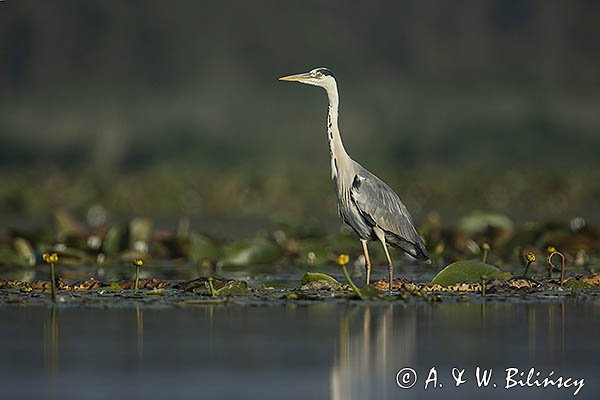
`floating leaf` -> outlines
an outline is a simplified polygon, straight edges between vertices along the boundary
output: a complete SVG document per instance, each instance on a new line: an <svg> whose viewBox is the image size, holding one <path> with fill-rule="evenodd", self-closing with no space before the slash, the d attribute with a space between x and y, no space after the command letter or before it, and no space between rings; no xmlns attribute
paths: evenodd
<svg viewBox="0 0 600 400"><path fill-rule="evenodd" d="M16 237L13 241L13 245L15 249L17 254L23 258L29 266L34 266L36 262L35 252L29 241L21 237Z"/></svg>
<svg viewBox="0 0 600 400"><path fill-rule="evenodd" d="M242 295L247 295L247 283L244 281L230 281L221 288L217 290L215 287L216 294L221 296Z"/></svg>
<svg viewBox="0 0 600 400"><path fill-rule="evenodd" d="M301 250L299 251L300 261L303 264L310 266L321 266L326 264L330 261L328 257L329 253L328 247L324 239L309 239L303 241L301 245Z"/></svg>
<svg viewBox="0 0 600 400"><path fill-rule="evenodd" d="M223 257L219 263L224 266L241 266L267 264L271 263L278 259L282 255L282 251L279 246L272 242L262 238L243 240L224 247L223 252Z"/></svg>
<svg viewBox="0 0 600 400"><path fill-rule="evenodd" d="M212 240L205 236L194 233L189 235L189 247L188 258L195 263L198 263L207 260L214 262L218 260L221 255L221 252L219 248Z"/></svg>
<svg viewBox="0 0 600 400"><path fill-rule="evenodd" d="M502 214L494 213L486 213L479 211L475 211L465 216L457 223L457 230L471 237L478 234L484 234L489 235L493 233L490 230L494 231L493 235L494 243L498 244L506 242L512 234L514 229L514 224L510 218Z"/></svg>
<svg viewBox="0 0 600 400"><path fill-rule="evenodd" d="M63 210L59 210L55 212L54 218L58 232L60 237L73 236L80 236L84 234L86 230L83 224L74 217L67 212Z"/></svg>
<svg viewBox="0 0 600 400"><path fill-rule="evenodd" d="M600 274L593 274L593 275L573 277L569 278L565 281L564 286L571 288L581 289L588 290L600 290Z"/></svg>
<svg viewBox="0 0 600 400"><path fill-rule="evenodd" d="M111 228L106 235L104 239L103 245L103 249L106 254L110 256L116 255L122 251L126 250L129 246L129 230L128 226L124 225L116 225Z"/></svg>
<svg viewBox="0 0 600 400"><path fill-rule="evenodd" d="M303 277L301 283L304 284L315 281L321 281L319 280L327 281L341 285L339 281L329 275L323 273L319 273L307 272Z"/></svg>
<svg viewBox="0 0 600 400"><path fill-rule="evenodd" d="M191 291L207 295L223 296L238 295L246 295L248 290L246 281L240 281L228 280L220 278L206 277L202 277L186 282L183 287L184 291Z"/></svg>
<svg viewBox="0 0 600 400"><path fill-rule="evenodd" d="M307 272L303 277L301 281L301 290L321 290L325 289L330 290L336 290L342 287L341 283L334 278L329 275L322 273L317 273Z"/></svg>
<svg viewBox="0 0 600 400"><path fill-rule="evenodd" d="M129 247L138 251L147 253L149 244L152 238L153 224L152 220L148 218L139 217L132 219L129 225Z"/></svg>
<svg viewBox="0 0 600 400"><path fill-rule="evenodd" d="M30 265L29 261L25 258L21 256L11 249L0 249L0 265L13 266L25 267L29 267Z"/></svg>
<svg viewBox="0 0 600 400"><path fill-rule="evenodd" d="M83 250L77 248L71 247L63 247L60 252L60 264L65 265L89 265L94 263L96 260Z"/></svg>
<svg viewBox="0 0 600 400"><path fill-rule="evenodd" d="M476 260L466 260L455 262L449 265L436 275L431 282L433 284L438 284L444 286L454 285L462 283L480 283L483 275L487 281L487 279L497 279L506 280L511 278L511 274L507 272L503 272L496 267Z"/></svg>
<svg viewBox="0 0 600 400"><path fill-rule="evenodd" d="M371 285L365 285L361 290L361 298L364 300L381 300L380 292L375 286Z"/></svg>

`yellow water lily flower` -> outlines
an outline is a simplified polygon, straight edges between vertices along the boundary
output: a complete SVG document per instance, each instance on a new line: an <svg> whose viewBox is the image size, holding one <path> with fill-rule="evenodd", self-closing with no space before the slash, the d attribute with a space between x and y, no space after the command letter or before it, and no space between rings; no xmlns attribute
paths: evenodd
<svg viewBox="0 0 600 400"><path fill-rule="evenodd" d="M143 266L143 262L144 263L142 259L135 259L132 261L134 266L139 267Z"/></svg>
<svg viewBox="0 0 600 400"><path fill-rule="evenodd" d="M42 258L43 261L49 264L54 263L56 263L58 260L58 254L56 253L43 253Z"/></svg>
<svg viewBox="0 0 600 400"><path fill-rule="evenodd" d="M526 259L527 261L532 263L536 261L536 256L534 252L530 251L529 250L526 254Z"/></svg>
<svg viewBox="0 0 600 400"><path fill-rule="evenodd" d="M335 260L338 265L343 266L349 263L349 256L346 254L340 254Z"/></svg>

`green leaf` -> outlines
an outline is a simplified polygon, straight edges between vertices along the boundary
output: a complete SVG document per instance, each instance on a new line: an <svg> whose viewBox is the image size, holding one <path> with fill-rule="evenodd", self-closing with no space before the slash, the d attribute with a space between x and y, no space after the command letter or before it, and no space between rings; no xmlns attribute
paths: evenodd
<svg viewBox="0 0 600 400"><path fill-rule="evenodd" d="M16 237L13 241L13 245L15 249L17 254L23 258L27 262L28 266L34 266L36 262L35 252L29 241L21 237Z"/></svg>
<svg viewBox="0 0 600 400"><path fill-rule="evenodd" d="M195 233L189 234L189 252L188 256L190 260L196 263L206 260L213 262L217 261L221 255L221 252L219 248L212 240L205 236Z"/></svg>
<svg viewBox="0 0 600 400"><path fill-rule="evenodd" d="M299 254L301 263L312 267L315 266L321 266L327 264L330 260L328 259L329 251L327 244L324 239L309 239L302 241L302 248Z"/></svg>
<svg viewBox="0 0 600 400"><path fill-rule="evenodd" d="M569 278L564 282L564 286L567 287L575 289L592 290L600 290L600 286L595 286L589 283L582 280L579 280L575 278Z"/></svg>
<svg viewBox="0 0 600 400"><path fill-rule="evenodd" d="M339 281L329 275L323 273L319 273L307 272L303 277L301 283L305 284L316 281L326 281L337 284L337 285L341 285Z"/></svg>
<svg viewBox="0 0 600 400"><path fill-rule="evenodd" d="M103 249L106 254L110 256L116 255L125 250L129 248L129 230L128 226L124 225L117 225L110 228L104 239L103 245Z"/></svg>
<svg viewBox="0 0 600 400"><path fill-rule="evenodd" d="M225 266L240 266L268 264L272 263L282 255L282 250L278 245L268 240L261 238L257 238L240 241L224 247L223 251L224 255L219 264Z"/></svg>
<svg viewBox="0 0 600 400"><path fill-rule="evenodd" d="M222 278L204 277L200 277L185 283L183 288L184 290L206 295L220 296L241 295L246 295L248 291L247 283L243 281L227 280Z"/></svg>
<svg viewBox="0 0 600 400"><path fill-rule="evenodd" d="M381 292L379 290L372 285L365 285L361 290L361 298L364 300L380 300L383 298L380 296Z"/></svg>
<svg viewBox="0 0 600 400"><path fill-rule="evenodd" d="M479 211L475 211L461 218L457 224L457 228L459 231L468 235L473 235L484 232L490 227L493 227L499 230L512 232L514 227L512 220L503 214L495 213L488 213Z"/></svg>
<svg viewBox="0 0 600 400"><path fill-rule="evenodd" d="M326 274L322 273L317 273L307 272L303 277L301 283L301 290L318 290L320 289L337 290L342 287L341 283L334 278Z"/></svg>
<svg viewBox="0 0 600 400"><path fill-rule="evenodd" d="M4 249L0 248L0 266L10 266L29 267L31 266L29 260L21 256L14 251L10 249Z"/></svg>
<svg viewBox="0 0 600 400"><path fill-rule="evenodd" d="M481 282L483 276L486 280L493 279L500 279L505 280L509 279L513 276L507 272L503 272L496 267L476 260L465 260L455 262L449 265L441 271L432 279L431 283L446 286L464 283L477 283Z"/></svg>
<svg viewBox="0 0 600 400"><path fill-rule="evenodd" d="M248 290L246 281L232 281L229 282L219 289L216 289L217 295L221 296L242 295L246 295Z"/></svg>

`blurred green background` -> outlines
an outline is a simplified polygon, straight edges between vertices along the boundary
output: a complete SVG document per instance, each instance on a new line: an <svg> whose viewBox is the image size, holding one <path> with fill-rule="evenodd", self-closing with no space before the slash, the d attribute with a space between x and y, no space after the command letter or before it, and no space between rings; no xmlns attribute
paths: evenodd
<svg viewBox="0 0 600 400"><path fill-rule="evenodd" d="M340 125L346 146L352 156L395 188L419 221L435 210L447 221L473 209L498 211L520 219L564 219L579 215L598 222L600 125L600 3L592 1L500 0L428 1L186 1L60 0L52 1L8 0L0 3L0 219L9 222L48 215L60 207L79 215L98 203L116 215L266 218L279 213L302 217L312 215L335 218L335 202L331 187L325 128L326 98L322 90L277 81L277 77L321 66L332 68L338 80L341 97Z"/></svg>

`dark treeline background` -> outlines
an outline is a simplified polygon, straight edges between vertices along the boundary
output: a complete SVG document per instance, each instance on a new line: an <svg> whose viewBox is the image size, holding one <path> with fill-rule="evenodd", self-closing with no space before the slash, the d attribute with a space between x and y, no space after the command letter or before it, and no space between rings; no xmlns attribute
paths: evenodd
<svg viewBox="0 0 600 400"><path fill-rule="evenodd" d="M412 1L186 1L60 0L54 1L8 0L0 3L0 163L4 184L0 191L0 206L4 214L45 212L58 207L84 209L97 202L123 212L210 213L333 210L324 130L325 96L320 90L277 81L277 77L321 66L331 67L341 85L341 131L350 154L400 190L417 214L433 209L478 207L517 213L534 209L538 214L562 217L589 210L598 194L598 150L600 146L600 3L593 1L512 0Z"/></svg>

